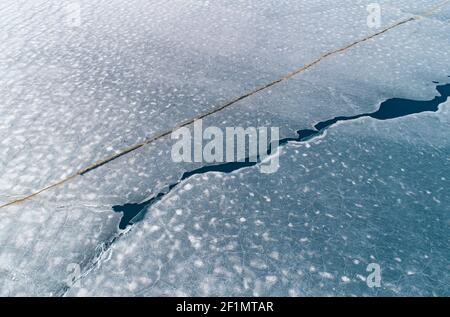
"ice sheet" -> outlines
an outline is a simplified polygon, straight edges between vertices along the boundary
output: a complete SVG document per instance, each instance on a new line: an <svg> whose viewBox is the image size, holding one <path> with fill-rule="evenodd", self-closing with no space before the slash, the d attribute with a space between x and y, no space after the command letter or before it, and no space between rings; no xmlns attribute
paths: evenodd
<svg viewBox="0 0 450 317"><path fill-rule="evenodd" d="M3 1L0 7L0 77L1 111L0 203L23 196L64 177L94 161L193 115L285 74L331 50L375 32L366 25L366 1L342 1L337 7L335 1L298 1L294 2L256 1L243 2L137 1L82 1L82 24L76 29L65 24L62 5L46 1ZM182 173L196 166L170 162L170 142L161 140L19 205L3 208L0 223L0 295L63 295L67 290L68 264L79 264L86 277L82 279L83 290L73 289L67 294L189 294L188 288L172 289L170 283L184 264L194 264L189 274L200 286L195 294L295 294L292 289L305 294L372 294L349 274L364 270L363 265L348 271L351 287L338 283L345 273L338 264L332 273L329 265L321 267L319 272L332 274L336 283L327 283L329 275L323 273L323 288L313 273L309 283L299 277L286 285L284 274L258 258L245 258L265 243L265 237L253 238L251 230L239 234L234 223L229 228L226 221L235 221L237 212L252 212L236 193L258 185L261 177L250 170L234 175L239 181L224 177L192 180L195 191L213 189L225 179L231 189L222 204L231 214L218 220L223 232L193 231L188 235L177 225L196 226L189 219L182 223L187 211L178 216L174 205L191 206L189 211L205 229L209 201L178 189L162 202L160 212L149 212L146 219L113 244L112 258L97 270L91 271L99 256L108 259L103 250L117 235L120 215L112 211L112 205L143 201L178 179ZM431 80L442 80L449 75L448 21L440 10L439 19L429 18L407 24L322 62L306 72L207 119L205 123L220 126L277 125L284 136L335 115L351 115L375 109L382 100L394 97L431 99L436 92ZM293 198L285 209L274 206L264 209L265 217L274 215L273 224L278 229L287 224L282 212L293 213L304 198L295 196L297 184L306 184L311 178L296 174L295 160L303 160L302 152L296 157L284 154L280 172L288 179L274 177ZM434 246L427 256L435 259L429 273L415 275L425 279L429 274L433 280L445 261L442 256L449 245L437 242L446 228L435 216L440 211L430 203L432 212L427 224L442 225L421 233L425 239L419 248ZM214 272L216 264L197 261L208 250L194 247L200 234L217 235L218 250L234 247L242 237L248 250L231 249L233 257L217 256L219 272ZM398 1L384 5L383 26L416 13L439 1ZM383 292L401 294L446 293L444 276L434 289L427 280L415 290L410 280L386 286ZM356 138L380 146L387 146L373 135L374 131L400 148L402 143L376 129L357 128L347 127L348 143ZM447 145L444 135L440 138L425 138L410 154L420 156L419 149L440 149L429 165L444 164ZM322 255L340 263L360 253L363 264L371 254L360 251L366 238L353 250L331 251ZM315 256L323 246L334 246L321 240L331 238L325 232L308 251L317 253L295 265L304 271L308 263L319 269ZM413 121L423 125L423 133L440 132L427 125L440 120L441 132L448 128L446 113ZM329 206L349 206L368 188L359 188L349 200L339 201L336 191L321 203ZM255 189L254 208L278 193L269 184L258 193ZM162 270L172 253L156 246L166 247L161 228L181 242L173 246L173 260ZM385 208L382 219L371 214L368 206L363 215L374 222L376 237L384 235L379 225L391 210ZM379 260L403 278L407 266L391 264L392 250ZM357 220L355 227L339 228L337 240L346 235L354 237L362 226ZM249 261L242 274L222 265L242 261L242 257ZM269 246L286 251L289 237L287 229L278 233L282 244ZM269 256L287 267L288 260L300 260L298 253L287 259L271 251ZM296 225L301 224L305 213L313 217L314 211L303 205ZM172 219L176 214L174 227L153 222ZM317 215L317 226L332 226ZM406 135L411 135L411 118L405 124ZM135 258L136 262L126 272L123 265ZM160 272L164 281L152 289ZM323 154L335 145L313 150ZM424 263L421 259L411 268L417 270ZM317 192L334 184L323 182ZM413 253L408 249L402 259L410 259ZM230 278L212 290L215 281L222 280ZM353 149L360 150L363 143L354 142ZM300 253L300 245L297 241L291 245ZM312 233L306 229L302 232L310 240ZM185 256L193 247L195 251L190 259ZM348 177L356 179L357 175L349 172ZM386 123L387 131L396 128ZM342 222L344 216L333 213ZM391 239L400 239L397 231ZM249 273L245 281L239 276ZM412 185L418 192L419 182ZM416 200L423 204L423 195ZM436 196L443 203L446 197Z"/></svg>
<svg viewBox="0 0 450 317"><path fill-rule="evenodd" d="M150 210L145 218L107 252L101 266L85 277L81 288L71 290L70 295L130 295L147 296L176 295L199 296L374 295L449 295L450 275L448 271L450 200L447 190L450 185L450 142L447 136L450 128L450 103L446 103L438 114L423 114L387 121L378 121L367 118L341 124L330 129L323 138L301 144L290 144L283 148L279 173L268 175L259 173L257 167L226 175L218 173L194 176ZM366 283L368 263L378 263L382 270L382 287L370 289Z"/></svg>
<svg viewBox="0 0 450 317"><path fill-rule="evenodd" d="M1 16L0 75L2 124L0 130L2 148L1 181L1 202L25 195L60 179L110 154L141 141L152 134L174 126L179 122L279 77L309 62L329 50L337 48L375 32L366 25L366 5L370 1L344 1L337 7L333 1L312 2L308 1L247 1L243 2L215 1L80 1L81 12L79 26L74 27L66 21L66 2L8 0L2 2ZM383 17L383 26L409 15L394 9L387 9Z"/></svg>

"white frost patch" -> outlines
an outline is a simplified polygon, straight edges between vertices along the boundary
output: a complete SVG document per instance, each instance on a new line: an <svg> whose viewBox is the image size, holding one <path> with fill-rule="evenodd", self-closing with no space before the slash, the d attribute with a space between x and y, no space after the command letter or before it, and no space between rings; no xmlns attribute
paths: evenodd
<svg viewBox="0 0 450 317"><path fill-rule="evenodd" d="M342 282L347 283L351 281L349 277L346 276L342 276L341 279Z"/></svg>
<svg viewBox="0 0 450 317"><path fill-rule="evenodd" d="M201 247L201 239L202 238L198 237L192 235L188 235L188 238L190 242L192 247L196 249L202 248Z"/></svg>
<svg viewBox="0 0 450 317"><path fill-rule="evenodd" d="M320 272L319 275L324 278L327 279L334 279L334 277L331 273L327 272Z"/></svg>

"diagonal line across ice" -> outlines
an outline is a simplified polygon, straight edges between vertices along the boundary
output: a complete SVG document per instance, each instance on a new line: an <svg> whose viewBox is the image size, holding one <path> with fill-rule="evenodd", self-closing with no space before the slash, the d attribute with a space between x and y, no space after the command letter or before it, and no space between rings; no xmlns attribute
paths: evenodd
<svg viewBox="0 0 450 317"><path fill-rule="evenodd" d="M358 40L338 49L327 52L321 55L313 61L284 76L269 83L246 93L226 103L211 109L194 117L181 122L169 129L158 133L148 138L142 142L123 149L117 153L94 163L59 181L38 190L28 195L18 199L13 200L2 205L0 205L0 209L23 202L61 185L79 176L81 176L116 159L139 149L158 140L168 136L174 131L182 127L191 125L194 121L202 119L232 106L239 102L271 87L288 80L293 77L311 68L325 59L329 57L343 52L351 48L383 34L393 29L410 22L419 20L423 18L431 15L445 6L450 3L450 0L446 0L427 10L421 14L400 21L373 34Z"/></svg>

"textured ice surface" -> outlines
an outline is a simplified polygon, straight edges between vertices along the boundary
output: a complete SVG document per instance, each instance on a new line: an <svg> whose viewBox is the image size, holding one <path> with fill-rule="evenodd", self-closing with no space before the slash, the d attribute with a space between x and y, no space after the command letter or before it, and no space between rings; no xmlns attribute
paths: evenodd
<svg viewBox="0 0 450 317"><path fill-rule="evenodd" d="M320 158L313 162L315 174L297 173L305 148L287 148L278 173L266 179L252 168L229 176L211 175L193 178L191 191L175 190L112 248L111 259L96 270L88 271L116 235L120 215L111 210L112 205L143 201L178 179L183 172L196 166L171 163L169 154L171 143L164 139L16 206L0 209L0 295L60 295L66 291L67 265L77 262L87 276L82 279L83 290L73 289L68 294L239 294L376 294L356 280L373 254L385 270L386 284L380 294L448 294L448 213L445 186L448 157L448 112L402 120L402 127L387 121L370 127L359 123L332 129L330 142L308 149L323 159L337 144L354 148L343 171L339 164L330 165L321 177ZM366 26L368 1L266 1L81 1L81 26L74 28L66 25L63 2L6 0L0 4L0 204L31 193L99 159L207 109L275 79L319 57L376 31ZM298 76L247 99L204 121L219 126L280 126L283 136L338 115L352 115L375 110L381 101L394 97L431 99L436 92L432 80L444 80L450 73L448 7L429 18L408 23L322 62ZM385 183L352 188L346 179L375 178L379 166L364 172L355 156L373 144L379 148L374 165L392 146L395 151L409 151L415 160L398 155L386 169ZM383 26L421 12L441 1L384 1ZM417 198L395 190L403 163L425 175L403 179ZM361 202L364 198L381 200L382 211ZM422 221L424 230L407 231L417 223L400 220ZM424 216L416 205L415 201L432 211ZM308 196L299 195L305 186L315 187ZM419 241L417 259L409 241ZM426 160L429 170L419 164L421 149ZM304 229L306 213L316 221ZM397 253L388 250L380 256L373 250L399 248ZM205 199L204 189L222 200ZM383 220L389 225L397 221L399 227L382 229ZM346 213L356 219L354 227L348 226ZM292 196L270 205L264 196L275 202L281 195ZM173 280L183 281L179 289L170 287ZM393 207L407 217L392 217ZM200 287L196 290L188 288L190 278ZM208 223L215 217L219 231ZM288 231L290 217L297 229ZM342 198L340 187L352 194ZM418 251L427 248L428 260ZM344 176L330 179L326 172ZM403 261L395 265L391 259L398 257ZM347 264L350 257L361 265ZM254 212L262 205L261 218ZM297 267L304 275L292 275ZM442 202L440 210L432 197ZM405 230L405 239L395 230ZM254 221L265 221L260 229ZM403 199L395 205L388 200ZM271 232L279 242L271 241ZM102 263L110 254L102 254ZM341 241L348 236L348 246Z"/></svg>
<svg viewBox="0 0 450 317"><path fill-rule="evenodd" d="M229 174L212 173L191 178L149 211L144 221L137 224L105 254L102 266L83 279L83 288L72 291L72 295L323 295L449 295L450 275L448 270L450 205L448 190L450 183L450 142L448 138L450 127L450 103L446 103L439 114L425 114L389 121L377 121L366 118L332 127L323 138L301 144L290 144L282 149L279 173L268 175L260 174L256 167ZM379 263L382 269L382 288L371 290L365 283L367 263Z"/></svg>
<svg viewBox="0 0 450 317"><path fill-rule="evenodd" d="M281 76L314 59L325 52L342 46L374 32L366 24L366 5L370 1L344 1L337 7L333 1L314 2L308 1L253 1L245 2L211 1L81 1L81 19L79 27L74 28L66 23L64 2L3 0L0 15L0 75L2 123L0 133L3 148L0 189L2 200L29 193L76 171L109 154L140 141L154 133L173 126L178 122ZM408 15L390 7L384 14L383 26Z"/></svg>

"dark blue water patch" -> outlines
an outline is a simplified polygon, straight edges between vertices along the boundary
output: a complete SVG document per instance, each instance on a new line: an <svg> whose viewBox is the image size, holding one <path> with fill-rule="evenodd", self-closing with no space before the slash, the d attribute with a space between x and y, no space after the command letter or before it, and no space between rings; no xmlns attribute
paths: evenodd
<svg viewBox="0 0 450 317"><path fill-rule="evenodd" d="M159 193L148 200L141 203L129 203L122 205L116 205L112 207L115 212L122 212L123 215L119 224L119 229L125 229L129 225L139 220L145 214L144 212L147 208L163 198L167 194L177 185L180 183L178 182L167 187L167 189Z"/></svg>
<svg viewBox="0 0 450 317"><path fill-rule="evenodd" d="M121 212L124 214L123 215L119 224L119 229L124 229L131 223L132 219L142 212L145 208L153 203L153 199L151 199L147 202L139 203L129 203L122 205L117 205L113 206L113 210L116 212Z"/></svg>
<svg viewBox="0 0 450 317"><path fill-rule="evenodd" d="M279 146L284 145L291 141L299 142L308 140L320 134L324 131L338 122L358 119L364 117L368 117L379 120L387 120L424 112L435 112L439 110L439 105L445 102L450 95L450 83L436 86L436 88L440 95L429 101L421 101L397 98L390 99L382 103L377 111L370 113L365 113L353 116L341 116L320 122L314 125L314 129L305 129L296 131L297 136L292 138L284 138L279 141ZM210 172L230 173L243 168L254 166L261 162L261 156L258 156L254 163L248 158L241 162L229 162L205 166L191 171L185 172L177 182L170 185L165 189L148 200L141 203L131 203L113 206L113 211L123 213L119 226L120 229L124 229L129 225L138 221L143 218L147 209L166 195L175 187L185 180L194 175L204 174ZM272 143L268 147L267 156L272 152Z"/></svg>

